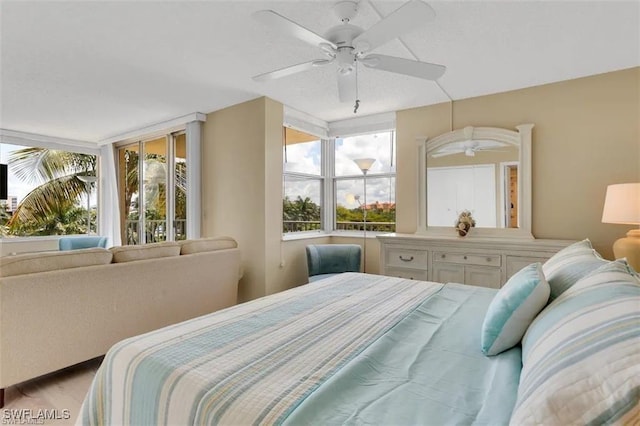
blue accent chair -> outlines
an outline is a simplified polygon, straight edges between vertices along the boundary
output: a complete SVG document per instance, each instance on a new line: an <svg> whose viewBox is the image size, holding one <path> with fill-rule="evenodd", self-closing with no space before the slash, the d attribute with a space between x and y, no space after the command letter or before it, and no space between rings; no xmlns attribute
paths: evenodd
<svg viewBox="0 0 640 426"><path fill-rule="evenodd" d="M344 272L360 272L361 258L361 246L354 244L321 244L319 245L310 245L306 246L306 251L309 281L312 282Z"/></svg>
<svg viewBox="0 0 640 426"><path fill-rule="evenodd" d="M63 251L70 250L90 248L99 247L105 248L107 243L107 237L97 236L83 236L79 237L61 237L59 240L59 250Z"/></svg>

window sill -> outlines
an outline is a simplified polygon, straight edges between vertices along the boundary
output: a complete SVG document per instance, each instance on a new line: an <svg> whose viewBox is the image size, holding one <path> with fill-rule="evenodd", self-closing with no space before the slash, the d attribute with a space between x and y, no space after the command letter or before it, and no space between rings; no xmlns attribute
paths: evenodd
<svg viewBox="0 0 640 426"><path fill-rule="evenodd" d="M322 238L332 237L355 238L363 239L364 235L363 231L334 231L330 232L307 233L309 232L292 233L286 234L282 236L282 241L291 241ZM379 235L385 235L390 233L388 232L380 232L368 231L366 235L366 239L375 239Z"/></svg>
<svg viewBox="0 0 640 426"><path fill-rule="evenodd" d="M323 232L299 232L283 234L281 240L284 241L292 241L309 239L324 238L332 236L330 235L332 234L321 231Z"/></svg>

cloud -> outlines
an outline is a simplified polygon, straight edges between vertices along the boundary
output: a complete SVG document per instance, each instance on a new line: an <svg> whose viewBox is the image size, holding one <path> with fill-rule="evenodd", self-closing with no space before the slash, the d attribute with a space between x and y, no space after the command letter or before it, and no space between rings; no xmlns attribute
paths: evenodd
<svg viewBox="0 0 640 426"><path fill-rule="evenodd" d="M393 132L384 132L376 134L372 134L336 139L335 144L335 175L339 177L353 176L353 178L336 180L336 200L338 205L342 205L349 209L358 208L364 201L364 181L362 173L353 160L357 158L372 158L376 160L368 174L367 181L367 203L380 202L395 202L395 177L375 177L381 173L395 173L395 145ZM320 155L321 147L319 142L293 144L287 147L287 162L285 166L285 171L293 172L321 174L321 160ZM322 191L320 180L285 177L284 195L292 199L308 197L316 203L320 203ZM354 199L356 195L360 196L359 201Z"/></svg>

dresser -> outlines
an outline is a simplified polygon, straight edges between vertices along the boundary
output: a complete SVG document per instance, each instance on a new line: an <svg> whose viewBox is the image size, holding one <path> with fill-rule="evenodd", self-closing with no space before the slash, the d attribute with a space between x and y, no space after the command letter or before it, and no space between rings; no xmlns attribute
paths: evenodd
<svg viewBox="0 0 640 426"><path fill-rule="evenodd" d="M493 238L442 236L434 237L417 234L385 234L377 237L381 245L380 256L380 268L383 275L443 283L452 282L495 288L500 288L512 275L525 266L535 262L544 262L561 249L575 241L568 240Z"/></svg>

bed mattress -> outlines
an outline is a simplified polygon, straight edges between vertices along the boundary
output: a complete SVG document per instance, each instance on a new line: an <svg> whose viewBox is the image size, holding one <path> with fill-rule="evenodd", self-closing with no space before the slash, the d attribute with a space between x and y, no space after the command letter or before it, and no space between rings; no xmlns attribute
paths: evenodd
<svg viewBox="0 0 640 426"><path fill-rule="evenodd" d="M480 350L480 329L484 315L496 290L453 284L447 285L366 274L346 273L119 342L108 352L85 399L78 423L85 424L507 424L515 402L521 365L520 348L515 348L494 357L484 357Z"/></svg>

